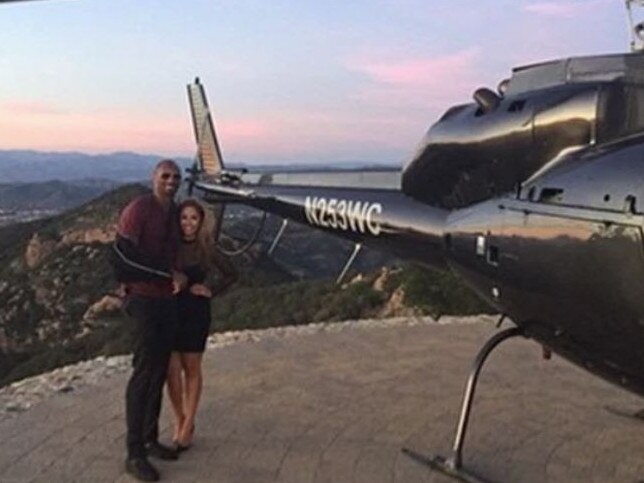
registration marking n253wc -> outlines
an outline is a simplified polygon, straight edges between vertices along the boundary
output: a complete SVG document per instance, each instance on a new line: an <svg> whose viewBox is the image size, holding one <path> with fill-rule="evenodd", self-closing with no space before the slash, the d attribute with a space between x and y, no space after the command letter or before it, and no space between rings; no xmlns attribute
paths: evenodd
<svg viewBox="0 0 644 483"><path fill-rule="evenodd" d="M306 196L305 201L305 215L309 224L321 227L345 231L349 230L362 234L369 233L377 237L381 232L381 224L377 217L383 212L381 203L350 200L335 198L316 197Z"/></svg>

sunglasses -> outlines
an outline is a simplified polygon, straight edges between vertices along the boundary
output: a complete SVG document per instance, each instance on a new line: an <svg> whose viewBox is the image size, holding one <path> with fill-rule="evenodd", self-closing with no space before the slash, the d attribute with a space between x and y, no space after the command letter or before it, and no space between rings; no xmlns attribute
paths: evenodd
<svg viewBox="0 0 644 483"><path fill-rule="evenodd" d="M181 180L181 175L176 173L169 173L165 172L167 173L162 173L160 176L161 179L166 180L170 179L171 178L174 180Z"/></svg>

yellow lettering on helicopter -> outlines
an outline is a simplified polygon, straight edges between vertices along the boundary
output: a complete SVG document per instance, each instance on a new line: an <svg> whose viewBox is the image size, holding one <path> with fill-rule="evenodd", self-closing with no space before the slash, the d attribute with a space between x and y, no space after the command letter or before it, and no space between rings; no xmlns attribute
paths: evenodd
<svg viewBox="0 0 644 483"><path fill-rule="evenodd" d="M308 223L325 228L338 229L344 231L350 230L357 233L368 234L378 236L381 231L381 224L376 215L382 214L382 205L378 203L330 198L306 196L305 201L305 216Z"/></svg>

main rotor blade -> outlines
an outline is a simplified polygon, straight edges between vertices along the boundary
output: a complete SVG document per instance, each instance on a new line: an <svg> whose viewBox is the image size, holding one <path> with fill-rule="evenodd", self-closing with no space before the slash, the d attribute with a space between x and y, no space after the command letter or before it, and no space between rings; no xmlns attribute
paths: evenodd
<svg viewBox="0 0 644 483"><path fill-rule="evenodd" d="M44 1L42 0L0 0L0 5L6 3L12 3L30 1Z"/></svg>

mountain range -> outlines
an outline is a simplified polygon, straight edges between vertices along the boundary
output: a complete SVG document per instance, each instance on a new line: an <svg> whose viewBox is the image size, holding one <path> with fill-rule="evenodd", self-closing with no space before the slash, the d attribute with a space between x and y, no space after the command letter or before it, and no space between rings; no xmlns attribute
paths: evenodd
<svg viewBox="0 0 644 483"><path fill-rule="evenodd" d="M66 181L56 180L38 182L28 182L0 183L0 209L4 211L33 210L45 210L62 211L73 208L101 195L103 193L114 189L121 183L108 179L82 179Z"/></svg>
<svg viewBox="0 0 644 483"><path fill-rule="evenodd" d="M0 150L0 178L4 183L27 182L42 182L54 180L64 181L90 179L104 179L121 182L131 182L149 179L151 170L162 157L158 155L145 155L129 152L117 152L109 154L97 154L93 155L76 152L47 152L28 150ZM398 166L388 166L359 161L327 162L301 164L277 165L266 164L261 162L245 165L232 163L226 166L232 169L248 168L257 171L278 171L339 169L380 168L396 169ZM183 169L192 165L193 160L185 157L174 158Z"/></svg>
<svg viewBox="0 0 644 483"><path fill-rule="evenodd" d="M162 157L154 155L144 155L128 152L122 152L92 155L75 152L45 152L26 150L0 150L0 178L4 183L27 182L42 182L54 180L66 181L88 179L106 179L122 182L129 182L148 179L151 171L154 166ZM179 158L175 160L183 167L188 167L192 161L185 158Z"/></svg>

